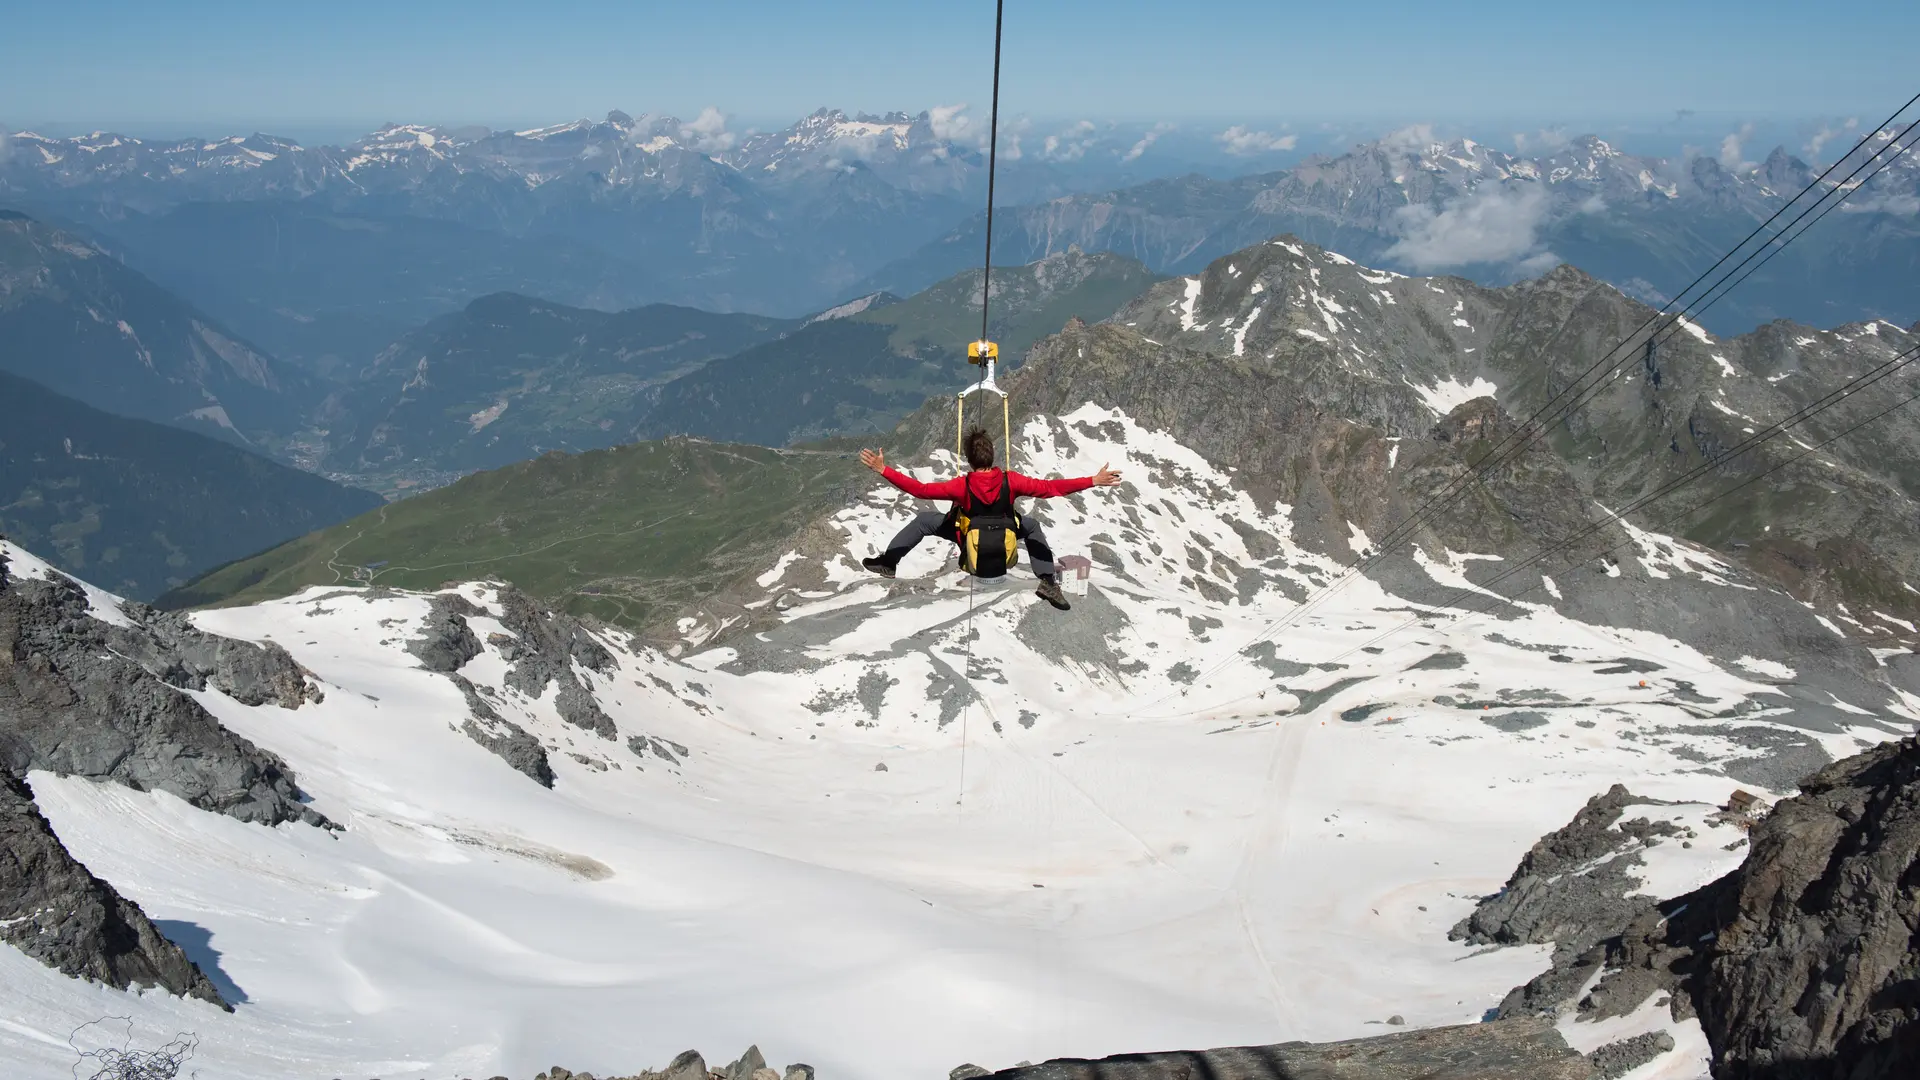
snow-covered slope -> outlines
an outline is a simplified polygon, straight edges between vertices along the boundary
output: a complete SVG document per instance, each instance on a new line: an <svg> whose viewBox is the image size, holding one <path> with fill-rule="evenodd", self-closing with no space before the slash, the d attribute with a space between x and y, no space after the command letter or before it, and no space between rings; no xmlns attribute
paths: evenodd
<svg viewBox="0 0 1920 1080"><path fill-rule="evenodd" d="M316 678L325 700L290 710L193 692L226 726L286 761L318 812L343 829L250 826L157 794L33 773L38 805L75 855L216 968L236 1012L78 983L0 948L0 1051L30 1077L67 1076L66 1033L99 1015L131 1013L146 1042L196 1030L202 1076L526 1075L555 1060L600 1073L656 1065L689 1045L723 1055L756 1041L774 1061L809 1061L826 1077L937 1076L957 1063L1367 1035L1395 1013L1417 1026L1474 1020L1545 965L1543 946L1482 953L1446 939L1448 929L1505 879L1521 851L1614 781L1672 806L1703 839L1658 853L1646 888L1666 895L1731 869L1735 836L1700 813L1742 784L1784 791L1806 767L1908 730L1916 702L1854 679L1854 700L1813 708L1796 671L1748 656L1721 656L1645 631L1578 622L1541 601L1511 617L1456 618L1430 598L1461 582L1475 552L1426 554L1418 603L1357 578L1276 635L1273 624L1337 573L1338 563L1292 536L1299 510L1257 500L1234 474L1117 409L1088 405L1016 432L1019 468L1079 476L1109 461L1129 482L1046 508L1056 549L1092 555L1095 567L1068 615L1033 600L1026 575L970 587L930 547L906 561L896 582L863 576L857 566L913 506L884 488L807 534L758 578L765 632L721 636L719 621L692 618L672 655L596 630L609 662L561 652L536 698L511 688L532 644L501 585L472 583L441 596L332 590L193 617L204 631L281 645ZM408 643L445 632L454 594L484 612L464 617L478 652L456 665L486 711L541 741L556 777L549 791L464 734L474 709L456 681L422 666ZM1652 537L1645 568L1715 590L1751 589L1705 553ZM570 681L586 689L610 723L563 702ZM1669 1076L1699 1075L1700 1059L1670 1054Z"/></svg>

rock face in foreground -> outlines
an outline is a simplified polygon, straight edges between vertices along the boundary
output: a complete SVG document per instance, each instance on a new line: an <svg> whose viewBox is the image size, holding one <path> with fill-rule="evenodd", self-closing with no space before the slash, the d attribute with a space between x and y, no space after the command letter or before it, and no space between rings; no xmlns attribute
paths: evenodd
<svg viewBox="0 0 1920 1080"><path fill-rule="evenodd" d="M1715 1076L1732 1080L1892 1080L1920 1075L1920 740L1910 737L1835 763L1803 783L1801 795L1781 802L1752 832L1752 853L1739 870L1702 891L1712 893L1715 935L1695 969L1692 990L1699 1016L1715 1053Z"/></svg>
<svg viewBox="0 0 1920 1080"><path fill-rule="evenodd" d="M1587 882L1623 849L1605 836L1631 797L1620 788L1592 800L1570 825L1541 840L1505 888L1456 928L1456 936L1488 941L1557 941L1553 967L1508 996L1498 1015L1550 1019L1572 1009L1588 1020L1624 1015L1658 994L1669 994L1675 1020L1697 1017L1711 1044L1717 1080L1906 1080L1920 1061L1920 738L1879 746L1819 771L1751 828L1749 856L1737 870L1684 896L1620 908ZM1603 1048L1593 1056L1602 1072L1661 1052L1651 1044ZM1580 918L1561 917L1582 903L1589 905ZM1727 814L1748 812L1730 803Z"/></svg>
<svg viewBox="0 0 1920 1080"><path fill-rule="evenodd" d="M182 689L218 688L246 704L275 703L292 708L313 696L304 674L283 650L215 637L192 628L182 617L163 615L139 605L126 605L133 626L112 626L92 616L85 591L63 576L40 580L12 580L0 554L0 769L18 777L36 769L123 783L138 790L163 789L201 808L267 826L291 820L324 825L326 820L306 805L285 763L228 730Z"/></svg>
<svg viewBox="0 0 1920 1080"><path fill-rule="evenodd" d="M177 946L165 938L142 911L72 857L34 805L31 791L19 780L0 771L0 939L66 975L92 979L124 990L136 986L157 986L231 1009L201 970Z"/></svg>
<svg viewBox="0 0 1920 1080"><path fill-rule="evenodd" d="M996 1080L1411 1080L1587 1080L1595 1075L1592 1064L1568 1046L1548 1021L1532 1017L1470 1025L1436 1028L1341 1042L1314 1044L1299 1042L1203 1051L1120 1055L1098 1060L1064 1059L988 1074Z"/></svg>

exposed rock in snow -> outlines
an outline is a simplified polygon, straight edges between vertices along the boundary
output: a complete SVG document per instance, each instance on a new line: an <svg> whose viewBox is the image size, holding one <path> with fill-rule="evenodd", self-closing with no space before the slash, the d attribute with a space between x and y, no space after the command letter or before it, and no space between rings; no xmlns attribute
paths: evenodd
<svg viewBox="0 0 1920 1080"><path fill-rule="evenodd" d="M324 821L304 800L283 762L223 727L188 690L214 689L245 705L296 707L318 696L283 650L204 635L181 619L127 604L137 621L131 626L112 626L91 617L86 591L57 573L38 580L15 580L6 573L6 551L0 548L0 756L0 764L17 775L39 769L167 791L199 807L260 824Z"/></svg>
<svg viewBox="0 0 1920 1080"><path fill-rule="evenodd" d="M0 770L0 940L66 975L93 980L122 989L151 985L230 1008L204 974L174 943L166 939L138 906L91 873L70 855L32 801L32 793L24 782Z"/></svg>

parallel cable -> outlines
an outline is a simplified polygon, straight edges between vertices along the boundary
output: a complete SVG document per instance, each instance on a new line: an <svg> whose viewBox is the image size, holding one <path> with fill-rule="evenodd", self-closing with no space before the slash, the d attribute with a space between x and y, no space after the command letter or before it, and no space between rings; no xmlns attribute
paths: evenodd
<svg viewBox="0 0 1920 1080"><path fill-rule="evenodd" d="M1679 300L1697 288L1810 192L1816 189L1855 154L1879 136L1902 114L1920 100L1920 94L1916 94L1823 171L1713 264L1612 347L1607 350L1565 388L1552 396L1529 416L1522 424L1488 452L1476 470L1507 450L1509 441L1517 439L1527 441L1539 433L1528 430L1538 423L1542 428L1564 417L1571 407L1556 409L1556 403L1574 390L1624 347L1630 345L1641 334L1656 326ZM1702 294L1672 313L1677 317L1670 330L1678 328L1678 320L1690 314L1698 315L1706 307L1694 308L1703 299L1765 251L1784 250L1785 242L1778 249L1771 246L1829 197L1837 193L1841 202L1856 189L1845 186L1886 149L1896 145L1900 137L1910 133L1919 121L1911 123L1884 147L1876 150L1864 160L1845 178L1826 190L1777 232L1708 287ZM1465 482L1465 478L1429 499L1381 539L1380 545L1390 549L1405 540L1424 518L1423 513L1437 502L1452 497ZM1551 410L1560 413L1552 420L1541 422ZM1624 362L1628 356L1622 356L1616 363ZM1801 235L1797 232L1787 243ZM1500 462L1492 462L1493 468Z"/></svg>
<svg viewBox="0 0 1920 1080"><path fill-rule="evenodd" d="M1437 491L1314 595L1267 626L1243 648L1223 658L1201 675L1209 678L1238 660L1247 649L1299 622L1347 584L1412 538L1418 528L1479 480L1514 457L1604 387L1632 353L1618 357L1612 370L1593 386L1580 386L1598 369L1669 313L1674 304L1701 284L1863 148L1884 135L1889 126L1920 99L1917 93L1870 131L1724 255L1612 347L1500 441L1464 473ZM1645 340L1652 341L1663 329L1668 337L1681 330L1688 313L1699 315L1767 262L1911 147L1899 142L1920 125L1917 119L1889 139L1772 235L1680 309L1668 326L1654 330ZM1891 148L1894 152L1865 179L1848 187L1865 168ZM1797 232L1791 230L1818 208L1820 213ZM1556 404L1571 392L1575 399L1556 410ZM1554 410L1558 414L1542 423L1542 417Z"/></svg>
<svg viewBox="0 0 1920 1080"><path fill-rule="evenodd" d="M1920 345L1914 345L1728 449L1689 469L1652 492L1637 498L1617 510L1607 511L1605 517L1546 547L1474 588L1460 588L1436 606L1453 607L1456 601L1473 596L1483 596L1494 587L1517 574L1536 567L1554 555L1607 528L1624 521L1628 515L1650 506L1756 447L1834 407L1857 392L1891 377L1920 360ZM1802 454L1666 519L1658 528L1662 528L1807 456ZM1421 621L1418 617L1392 628L1337 657L1335 662L1373 645ZM1896 404L1819 445L1824 446L1895 410ZM1625 545L1624 541L1597 553L1604 555ZM1515 597L1495 596L1489 598L1512 604Z"/></svg>
<svg viewBox="0 0 1920 1080"><path fill-rule="evenodd" d="M1852 379L1772 425L1616 511L1506 569L1488 581L1456 590L1433 606L1436 610L1411 618L1355 645L1330 660L1339 664L1356 653L1373 647L1430 618L1445 617L1456 627L1473 618L1491 613L1498 604L1514 605L1533 590L1546 588L1545 579L1510 595L1495 594L1494 588L1513 576L1533 568L1554 555L1623 520L1626 516L1662 499L1762 443L1803 424L1859 392L1920 362L1920 344L1915 344ZM1809 457L1903 407L1920 400L1920 390L1820 441L1751 477L1664 517L1653 529L1661 533L1702 510ZM1631 535L1626 539L1580 557L1580 561L1607 555L1640 542ZM1450 614L1440 609L1451 608L1465 601L1476 605ZM1215 706L1231 705L1245 696Z"/></svg>
<svg viewBox="0 0 1920 1080"><path fill-rule="evenodd" d="M1728 273L1741 275L1722 287L1717 284L1709 289L1709 296L1701 306L1691 313L1697 316L1709 309L1735 287L1785 249L1786 245L1797 239L1834 209L1841 205L1852 192L1862 187L1895 162L1910 149L1912 144L1901 145L1898 140L1920 127L1920 119L1916 119L1860 166L1839 184L1846 185L1878 155L1891 147L1895 152L1884 160L1863 180L1852 187L1837 186L1821 196L1821 200L1810 206L1785 227L1782 232ZM1562 409L1554 422L1564 419L1593 399L1610 384L1611 379L1618 375L1622 365L1617 364L1607 374L1581 392L1577 398ZM1683 316L1648 337L1657 353L1659 347L1686 328ZM1493 461L1487 470L1499 467L1524 450L1531 442L1531 438L1521 442L1498 461ZM1786 233L1816 207L1821 207L1820 212L1790 237ZM1821 206L1822 201L1839 192L1839 197ZM1786 237L1778 247L1772 247L1773 241ZM1753 261L1762 251L1766 253L1757 262ZM1482 459L1483 466L1494 455ZM1475 469L1478 473L1482 466L1476 465Z"/></svg>
<svg viewBox="0 0 1920 1080"><path fill-rule="evenodd" d="M1804 459L1899 409L1920 400L1919 390L1842 431L1752 477L1671 515L1656 526L1656 530L1664 532L1675 524L1717 502ZM1492 612L1494 607L1488 606L1454 615L1452 625L1457 628L1466 622ZM1533 591L1546 588L1544 578L1540 583L1528 586L1515 594L1486 598L1512 604ZM1402 625L1342 654L1336 661L1377 643L1407 628L1408 624ZM1593 557L1604 557L1638 542L1630 538L1593 553ZM1504 574L1486 584L1488 589L1508 575Z"/></svg>

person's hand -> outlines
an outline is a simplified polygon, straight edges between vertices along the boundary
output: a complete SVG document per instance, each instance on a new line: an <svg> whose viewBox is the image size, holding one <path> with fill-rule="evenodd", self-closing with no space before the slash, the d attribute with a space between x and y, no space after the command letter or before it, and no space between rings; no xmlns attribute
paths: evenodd
<svg viewBox="0 0 1920 1080"><path fill-rule="evenodd" d="M1092 476L1092 486L1101 487L1114 485L1120 483L1120 474L1108 468L1105 464Z"/></svg>
<svg viewBox="0 0 1920 1080"><path fill-rule="evenodd" d="M886 467L886 463L883 451L877 450L863 449L860 453L860 461L866 467L878 473L883 472Z"/></svg>

